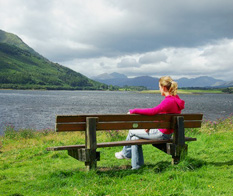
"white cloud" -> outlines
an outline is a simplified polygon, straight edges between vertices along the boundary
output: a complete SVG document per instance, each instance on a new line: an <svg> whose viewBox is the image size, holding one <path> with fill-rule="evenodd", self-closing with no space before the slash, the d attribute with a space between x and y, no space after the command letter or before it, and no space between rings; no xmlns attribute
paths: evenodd
<svg viewBox="0 0 233 196"><path fill-rule="evenodd" d="M166 54L162 51L157 51L155 52L151 52L147 53L139 59L139 63L144 64L148 64L152 63L163 62L164 60L164 63L167 59L167 58Z"/></svg>
<svg viewBox="0 0 233 196"><path fill-rule="evenodd" d="M233 39L223 39L216 42L212 44L203 45L196 48L176 48L172 47L168 48L164 48L160 50L149 53L135 54L119 57L115 57L86 59L81 61L79 60L71 62L66 62L62 63L88 76L94 76L105 72L109 73L116 72L123 73L131 77L136 76L148 75L153 76L159 77L162 75L170 75L175 78L184 77L211 76L219 79L228 80L232 80L233 71L232 67L233 61L232 53L233 55ZM145 58L147 60L144 62L139 60L140 63L138 63L138 59L142 59ZM152 57L165 57L163 58L157 58L153 59Z"/></svg>
<svg viewBox="0 0 233 196"><path fill-rule="evenodd" d="M125 58L121 59L121 60L117 65L118 68L122 68L135 67L140 67L140 64L135 60L137 59L131 58Z"/></svg>
<svg viewBox="0 0 233 196"><path fill-rule="evenodd" d="M16 34L24 40L27 44L47 58L53 61L67 66L85 75L90 76L100 74L106 72L117 72L128 74L128 76L149 75L153 75L158 76L166 74L177 76L195 76L206 75L228 80L232 80L232 42L233 36L232 32L233 26L233 1L229 0L214 1L210 0L203 1L199 0L192 0L188 1L174 0L168 3L163 0L147 0L143 1L139 0L127 0L123 1L111 0L48 0L0 0L0 29Z"/></svg>

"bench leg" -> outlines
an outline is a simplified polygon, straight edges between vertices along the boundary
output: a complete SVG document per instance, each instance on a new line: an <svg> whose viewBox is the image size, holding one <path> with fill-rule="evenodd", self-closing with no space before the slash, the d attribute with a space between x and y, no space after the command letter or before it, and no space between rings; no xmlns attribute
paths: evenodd
<svg viewBox="0 0 233 196"><path fill-rule="evenodd" d="M96 150L91 150L89 155L89 159L88 157L89 161L87 162L85 162L86 170L89 171L93 169L95 170L97 167L97 161L96 154Z"/></svg>
<svg viewBox="0 0 233 196"><path fill-rule="evenodd" d="M178 164L182 158L183 159L187 154L188 148L188 146L189 145L185 144L182 146L174 144L167 144L167 153L171 155L172 155L172 165Z"/></svg>
<svg viewBox="0 0 233 196"><path fill-rule="evenodd" d="M172 155L172 165L175 165L179 163L180 161L181 160L185 158L186 155L187 157L187 151L188 145L185 144L185 146L179 147L177 148L174 154L176 155Z"/></svg>
<svg viewBox="0 0 233 196"><path fill-rule="evenodd" d="M180 161L180 156L172 156L172 165L177 165Z"/></svg>
<svg viewBox="0 0 233 196"><path fill-rule="evenodd" d="M173 143L168 145L169 147L170 153L172 156L172 164L178 164L181 158L182 159L187 153L187 144L185 144L184 124L184 117L178 116L177 117L173 117L174 129L173 139Z"/></svg>
<svg viewBox="0 0 233 196"><path fill-rule="evenodd" d="M85 149L71 150L68 151L69 155L77 159L85 162L86 167L87 171L90 171L92 169L96 169L97 167L97 162L100 158L100 153L98 152L96 152L97 147L96 134L96 130L97 118L93 117L87 117L86 119L87 127L86 125L85 140Z"/></svg>
<svg viewBox="0 0 233 196"><path fill-rule="evenodd" d="M86 128L86 134L85 138L86 142L85 147L88 151L89 149L88 161L86 162L85 163L87 171L90 171L92 169L96 169L97 167L97 160L96 151L97 147L96 134L96 130L97 122L98 118L92 117L87 117L86 120L87 125Z"/></svg>

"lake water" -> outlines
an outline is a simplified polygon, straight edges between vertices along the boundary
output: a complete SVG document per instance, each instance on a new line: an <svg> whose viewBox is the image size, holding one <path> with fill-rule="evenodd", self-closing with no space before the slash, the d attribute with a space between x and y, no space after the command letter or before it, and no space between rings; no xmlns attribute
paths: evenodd
<svg viewBox="0 0 233 196"><path fill-rule="evenodd" d="M2 134L4 129L7 125L13 125L16 129L25 128L31 128L39 130L50 128L54 128L56 114L74 114L101 113L127 113L129 109L138 108L146 108L153 107L160 103L164 98L158 94L141 94L136 92L98 91L35 91L13 90L0 90L0 134ZM186 104L183 113L203 113L205 119L212 120L227 117L233 113L233 95L227 94L212 94L190 95L181 94L180 97L185 100Z"/></svg>

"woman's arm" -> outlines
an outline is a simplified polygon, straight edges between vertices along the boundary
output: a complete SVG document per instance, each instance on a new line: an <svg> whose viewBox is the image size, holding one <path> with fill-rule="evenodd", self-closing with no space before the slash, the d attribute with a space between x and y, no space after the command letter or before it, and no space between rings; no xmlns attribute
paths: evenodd
<svg viewBox="0 0 233 196"><path fill-rule="evenodd" d="M157 106L153 108L142 108L144 109L137 108L129 110L130 114L135 114L150 115L154 115L160 113L167 112L169 110L169 106L168 101L165 100L167 99L164 100Z"/></svg>
<svg viewBox="0 0 233 196"><path fill-rule="evenodd" d="M130 112L130 114L137 114L150 115L154 115L160 113L161 109L159 106L154 107L156 108L147 108L141 109L143 108L137 108L129 110Z"/></svg>

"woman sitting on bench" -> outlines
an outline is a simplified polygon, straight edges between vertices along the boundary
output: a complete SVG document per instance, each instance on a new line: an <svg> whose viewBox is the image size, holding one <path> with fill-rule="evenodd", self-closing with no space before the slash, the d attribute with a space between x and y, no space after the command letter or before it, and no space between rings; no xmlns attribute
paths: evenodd
<svg viewBox="0 0 233 196"><path fill-rule="evenodd" d="M185 102L179 98L177 94L177 90L178 86L176 82L172 80L171 76L165 76L160 78L159 83L159 88L162 96L165 96L165 99L157 106L153 108L138 109L138 108L129 110L129 113L132 114L152 115L159 114L165 114L169 113L176 114L180 114L182 109L184 109ZM133 129L128 131L129 133L126 139L127 140L147 139L152 140L163 140L170 139L173 133L173 129ZM144 163L143 153L141 145L134 145L130 146L124 146L122 151L115 153L115 157L118 159L131 159L132 169L139 169Z"/></svg>

